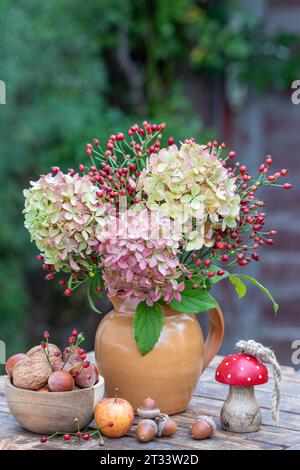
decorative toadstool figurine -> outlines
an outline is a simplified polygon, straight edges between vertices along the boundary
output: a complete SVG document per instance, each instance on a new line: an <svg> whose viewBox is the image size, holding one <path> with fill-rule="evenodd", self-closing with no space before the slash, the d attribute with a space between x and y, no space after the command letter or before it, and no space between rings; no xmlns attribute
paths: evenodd
<svg viewBox="0 0 300 470"><path fill-rule="evenodd" d="M216 380L230 386L229 393L221 411L221 422L223 430L234 432L251 432L256 431L260 428L261 420L261 416L260 409L255 399L254 386L266 383L268 380L268 371L264 364L256 358L247 354L237 353L228 356L221 362L216 371Z"/></svg>
<svg viewBox="0 0 300 470"><path fill-rule="evenodd" d="M221 422L223 430L234 432L253 432L259 430L261 423L261 414L260 409L256 401L254 391L254 386L263 384L268 382L268 371L266 367L260 359L273 365L274 386L272 406L272 416L274 420L278 420L280 397L281 370L273 351L252 340L246 341L241 340L236 345L242 352L229 355L218 366L215 377L217 381L230 386L229 393L221 411Z"/></svg>

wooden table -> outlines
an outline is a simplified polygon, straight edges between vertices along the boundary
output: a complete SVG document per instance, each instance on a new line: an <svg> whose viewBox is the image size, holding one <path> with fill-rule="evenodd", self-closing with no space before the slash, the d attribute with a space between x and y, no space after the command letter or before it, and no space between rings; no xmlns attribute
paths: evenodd
<svg viewBox="0 0 300 470"><path fill-rule="evenodd" d="M231 450L258 450L262 449L287 450L300 450L300 373L289 367L283 367L282 395L280 421L277 426L272 420L270 411L273 383L271 370L269 383L256 388L256 396L262 410L263 424L259 432L247 434L238 434L223 432L220 427L219 416L220 410L227 393L227 386L215 382L214 377L215 368L222 358L217 356L207 370L203 373L189 407L186 412L174 417L178 425L178 430L175 436L168 438L158 438L147 444L141 444L136 441L133 428L129 435L120 439L105 439L105 447L99 447L98 440L93 438L87 442L66 442L61 438L56 438L42 445L38 436L22 429L9 412L4 393L4 376L0 377L0 450L83 449L98 450L123 450L127 449L168 450L203 450L207 449L216 450L226 449ZM190 436L190 425L200 413L213 416L217 424L217 432L214 438L203 441L192 440Z"/></svg>

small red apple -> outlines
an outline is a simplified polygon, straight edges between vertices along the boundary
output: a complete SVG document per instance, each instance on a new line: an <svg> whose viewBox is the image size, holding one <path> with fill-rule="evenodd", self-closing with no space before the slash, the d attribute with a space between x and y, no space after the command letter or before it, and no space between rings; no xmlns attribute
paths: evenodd
<svg viewBox="0 0 300 470"><path fill-rule="evenodd" d="M12 371L15 364L29 357L25 354L21 353L17 353L9 358L6 363L5 368L7 373L10 378L12 378Z"/></svg>
<svg viewBox="0 0 300 470"><path fill-rule="evenodd" d="M130 403L124 399L115 397L113 398L106 398L100 401L96 406L94 412L94 416L96 423L101 430L101 432L108 437L121 437L127 434L132 426L134 419L134 410Z"/></svg>

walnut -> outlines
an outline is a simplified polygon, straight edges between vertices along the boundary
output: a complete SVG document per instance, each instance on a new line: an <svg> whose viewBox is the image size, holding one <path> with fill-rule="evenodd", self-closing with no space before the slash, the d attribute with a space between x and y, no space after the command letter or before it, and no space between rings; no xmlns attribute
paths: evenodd
<svg viewBox="0 0 300 470"><path fill-rule="evenodd" d="M17 387L32 390L36 390L43 386L47 383L49 375L52 371L50 366L47 361L38 361L28 358L21 361L16 364L13 369L13 378L12 376L13 384Z"/></svg>
<svg viewBox="0 0 300 470"><path fill-rule="evenodd" d="M45 351L42 349L40 345L39 345L32 348L26 353L28 357L35 361L47 361L46 354L45 356ZM46 350L48 353L49 359L51 363L56 359L61 357L61 352L59 348L56 345L49 343Z"/></svg>

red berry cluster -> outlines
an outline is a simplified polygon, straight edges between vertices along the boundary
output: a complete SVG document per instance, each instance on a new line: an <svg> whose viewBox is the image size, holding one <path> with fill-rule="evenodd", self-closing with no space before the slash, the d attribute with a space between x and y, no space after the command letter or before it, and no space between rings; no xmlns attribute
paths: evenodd
<svg viewBox="0 0 300 470"><path fill-rule="evenodd" d="M247 266L251 261L260 261L260 256L257 252L263 245L274 245L273 237L278 233L274 230L265 230L265 223L266 215L264 201L256 197L257 190L264 186L275 186L290 190L293 186L289 183L279 183L280 179L289 173L286 169L270 174L272 162L272 156L267 156L264 163L259 166L254 177L250 175L246 166L238 163L233 167L227 165L236 155L234 151L224 153L226 146L223 142L220 146L216 141L207 143L206 146L217 156L227 170L229 178L234 178L241 198L240 207L240 219L236 228L227 228L224 232L220 229L215 231L215 243L212 248L192 253L187 260L187 278L195 281L193 287L205 286L206 279L224 275L225 271L215 265L221 262L229 267L236 265L243 267Z"/></svg>
<svg viewBox="0 0 300 470"><path fill-rule="evenodd" d="M63 370L70 359L76 358L76 364L81 365L78 368L77 366L76 375L79 375L82 370L90 366L90 362L86 361L86 351L80 346L85 340L83 333L79 332L74 328L71 333L71 335L68 340L68 346L64 349L63 360L57 361L55 370ZM50 335L48 331L45 331L43 334L44 339L41 342L40 346L44 351L48 362L53 369L53 365L50 361L49 348L49 341ZM53 355L59 358L61 355L59 351L55 351Z"/></svg>
<svg viewBox="0 0 300 470"><path fill-rule="evenodd" d="M120 196L127 198L127 204L141 202L136 187L136 181L145 165L147 155L156 153L160 150L162 137L161 133L166 127L165 123L157 124L152 124L145 120L140 127L138 124L131 125L128 131L129 141L125 140L125 135L121 132L111 135L106 142L100 143L99 139L93 139L93 143L86 144L86 153L91 159L92 165L87 167L83 164L79 164L79 171L88 174L94 184L100 188L97 194L99 198L99 204L108 203L118 208L120 201ZM174 144L174 139L170 138L169 145Z"/></svg>
<svg viewBox="0 0 300 470"><path fill-rule="evenodd" d="M82 431L80 430L79 419L74 417L74 422L77 423L77 431L72 433L56 432L49 436L44 435L40 438L41 442L45 444L48 441L56 437L63 437L64 441L71 441L79 442L82 440L89 441L91 437L96 436L99 438L99 445L102 446L104 445L104 440L101 433L101 429L99 428L95 430L90 430L87 428ZM110 422L106 425L109 427L112 427L114 423Z"/></svg>

